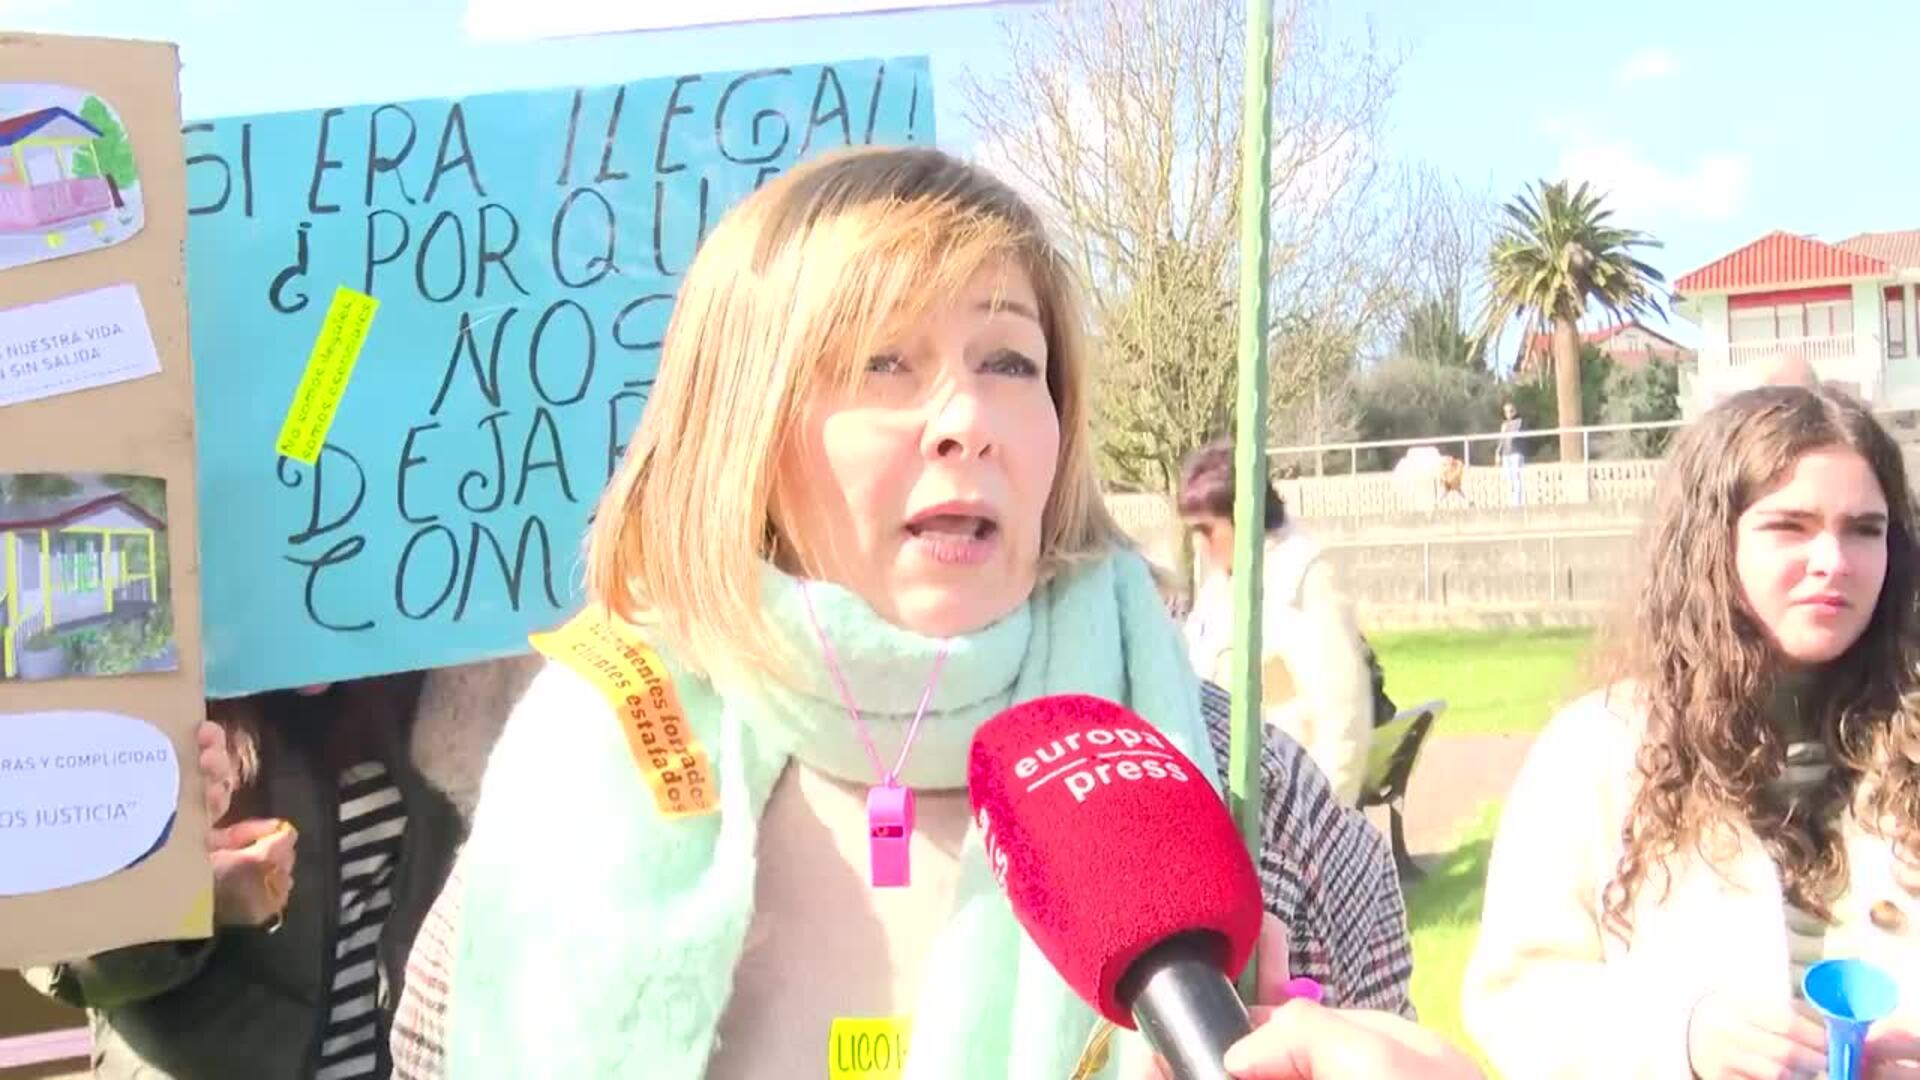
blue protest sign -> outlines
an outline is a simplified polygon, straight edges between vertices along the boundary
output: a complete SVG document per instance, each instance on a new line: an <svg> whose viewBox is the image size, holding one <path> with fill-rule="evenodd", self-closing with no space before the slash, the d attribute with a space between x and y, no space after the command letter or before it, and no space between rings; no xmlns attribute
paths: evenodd
<svg viewBox="0 0 1920 1080"><path fill-rule="evenodd" d="M581 542L591 505L622 454L647 397L676 287L703 235L732 204L798 161L847 144L934 143L933 99L925 58L866 61L226 119L188 126L188 280L195 359L207 692L216 697L524 652L527 632L554 624L578 601Z"/></svg>

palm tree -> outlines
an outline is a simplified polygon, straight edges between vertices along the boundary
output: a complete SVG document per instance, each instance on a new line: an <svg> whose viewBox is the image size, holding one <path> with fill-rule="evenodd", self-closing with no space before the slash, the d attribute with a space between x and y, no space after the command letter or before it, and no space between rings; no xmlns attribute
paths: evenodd
<svg viewBox="0 0 1920 1080"><path fill-rule="evenodd" d="M1489 254L1488 301L1477 333L1488 343L1517 317L1526 323L1518 363L1524 364L1535 334L1549 333L1560 428L1581 425L1579 345L1575 326L1591 305L1598 304L1616 321L1653 313L1665 317L1658 295L1665 280L1658 271L1634 257L1634 249L1662 246L1646 233L1609 224L1612 214L1584 182L1570 192L1567 181L1549 184L1542 179L1502 208L1506 218ZM1565 462L1582 461L1582 445L1577 433L1562 433L1559 458Z"/></svg>

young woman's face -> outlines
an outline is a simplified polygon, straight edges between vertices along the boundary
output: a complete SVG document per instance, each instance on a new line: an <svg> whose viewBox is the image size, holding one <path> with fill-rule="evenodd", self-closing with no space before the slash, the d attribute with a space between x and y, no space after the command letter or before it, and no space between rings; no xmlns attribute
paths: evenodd
<svg viewBox="0 0 1920 1080"><path fill-rule="evenodd" d="M1887 506L1884 493L1867 461L1852 450L1833 448L1809 453L1799 459L1781 483L1751 504L1737 519L1735 534L1736 572L1747 603L1787 660L1802 665L1823 664L1840 656L1862 635L1873 613L1887 570Z"/></svg>
<svg viewBox="0 0 1920 1080"><path fill-rule="evenodd" d="M1035 291L1027 273L1009 262L984 267L951 300L934 306L904 337L868 360L862 383L850 393L824 393L807 405L796 445L779 465L775 488L776 519L799 567L850 588L893 624L921 633L941 637L977 630L1013 612L1036 586L1043 516L1057 472L1061 431L1046 377L1049 355Z"/></svg>
<svg viewBox="0 0 1920 1080"><path fill-rule="evenodd" d="M1230 519L1208 515L1190 518L1185 523L1194 534L1211 570L1218 573L1231 573L1233 563L1234 527Z"/></svg>

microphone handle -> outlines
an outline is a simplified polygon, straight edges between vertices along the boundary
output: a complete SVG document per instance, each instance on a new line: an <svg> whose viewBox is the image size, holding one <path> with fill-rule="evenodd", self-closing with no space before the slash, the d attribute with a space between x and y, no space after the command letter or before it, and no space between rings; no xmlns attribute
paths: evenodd
<svg viewBox="0 0 1920 1080"><path fill-rule="evenodd" d="M1251 1018L1224 970L1223 942L1212 933L1192 933L1168 939L1141 956L1128 971L1118 989L1121 1002L1128 1002L1138 1027L1154 1050L1164 1058L1174 1080L1232 1080L1223 1063L1226 1050L1252 1030Z"/></svg>

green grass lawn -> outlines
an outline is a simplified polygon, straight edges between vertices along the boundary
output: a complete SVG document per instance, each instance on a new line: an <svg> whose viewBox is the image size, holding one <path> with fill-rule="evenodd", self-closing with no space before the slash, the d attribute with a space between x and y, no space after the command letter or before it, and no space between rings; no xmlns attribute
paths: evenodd
<svg viewBox="0 0 1920 1080"><path fill-rule="evenodd" d="M1499 812L1499 804L1488 804L1462 829L1458 844L1444 860L1428 865L1426 876L1406 889L1406 903L1414 953L1412 994L1422 1024L1478 1056L1477 1049L1462 1026L1459 1006L1460 988L1479 927L1485 875Z"/></svg>
<svg viewBox="0 0 1920 1080"><path fill-rule="evenodd" d="M1443 697L1449 705L1435 733L1449 735L1533 733L1541 729L1558 706L1586 689L1581 668L1592 633L1586 629L1544 628L1494 631L1433 630L1370 633L1368 637L1385 672L1387 693L1402 707Z"/></svg>
<svg viewBox="0 0 1920 1080"><path fill-rule="evenodd" d="M1591 639L1590 630L1550 628L1479 632L1451 630L1370 633L1369 637L1386 673L1388 691L1402 707L1441 697L1449 703L1433 739L1477 735L1517 735L1538 732L1560 705L1589 688L1582 667ZM1447 856L1427 863L1425 877L1406 888L1406 901L1414 951L1413 997L1423 1024L1471 1052L1478 1052L1460 1023L1459 992L1479 927L1484 880L1499 812L1498 801L1487 803L1460 825L1456 844Z"/></svg>

